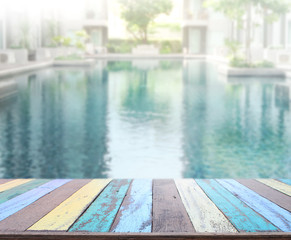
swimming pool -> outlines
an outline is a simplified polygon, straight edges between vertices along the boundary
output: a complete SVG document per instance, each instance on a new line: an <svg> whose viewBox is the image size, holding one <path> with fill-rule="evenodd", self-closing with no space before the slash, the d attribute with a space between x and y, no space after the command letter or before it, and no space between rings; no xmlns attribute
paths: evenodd
<svg viewBox="0 0 291 240"><path fill-rule="evenodd" d="M17 76L11 79L18 84L18 94L0 102L0 178L106 178L177 178L182 177L205 178L291 178L291 123L290 100L287 95L290 87L283 79L260 80L256 79L226 80L218 74L215 64L193 60L173 61L144 60L122 61L108 61L104 60L89 68L51 68Z"/></svg>

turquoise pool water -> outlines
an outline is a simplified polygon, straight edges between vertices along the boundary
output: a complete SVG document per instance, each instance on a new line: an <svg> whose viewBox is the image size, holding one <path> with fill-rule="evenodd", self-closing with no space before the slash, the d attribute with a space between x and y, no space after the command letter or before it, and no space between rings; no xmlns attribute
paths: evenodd
<svg viewBox="0 0 291 240"><path fill-rule="evenodd" d="M136 60L113 62L99 61L93 68L53 68L25 74L10 79L18 84L18 94L0 103L0 178L102 178L106 177L119 178L176 178L183 177L206 178L245 178L270 177L291 178L291 118L289 92L290 83L279 79L251 79L245 80L234 79L228 81L218 74L215 64L196 61L171 61Z"/></svg>

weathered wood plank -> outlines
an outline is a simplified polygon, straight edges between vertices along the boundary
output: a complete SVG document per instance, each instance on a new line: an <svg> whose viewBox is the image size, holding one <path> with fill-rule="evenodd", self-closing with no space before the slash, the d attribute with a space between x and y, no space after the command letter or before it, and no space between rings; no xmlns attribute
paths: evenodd
<svg viewBox="0 0 291 240"><path fill-rule="evenodd" d="M58 206L37 222L27 230L49 230L53 231L60 230L67 231L69 228L82 213L111 180L109 179L94 179L72 195Z"/></svg>
<svg viewBox="0 0 291 240"><path fill-rule="evenodd" d="M284 183L277 181L273 179L256 179L259 181L265 184L266 185L271 187L289 196L291 196L291 186L288 185Z"/></svg>
<svg viewBox="0 0 291 240"><path fill-rule="evenodd" d="M291 185L291 179L277 179L280 181L286 184Z"/></svg>
<svg viewBox="0 0 291 240"><path fill-rule="evenodd" d="M278 231L278 228L270 223L265 219L259 215L253 210L240 200L233 195L223 187L219 183L214 180L195 180L208 196L216 205L227 217L240 232L251 232L274 231Z"/></svg>
<svg viewBox="0 0 291 240"><path fill-rule="evenodd" d="M148 179L137 179L132 182L126 197L125 197L121 207L120 208L111 229L112 232L151 232L152 222L152 180Z"/></svg>
<svg viewBox="0 0 291 240"><path fill-rule="evenodd" d="M215 240L264 240L268 239L277 240L287 239L290 240L290 233L279 232L265 233L220 233L222 234L214 233L137 233L118 233L120 234L112 233L106 233L74 232L26 232L22 233L4 233L0 234L0 239L7 240L7 239L22 240L44 240L42 239L51 240L116 240L170 240Z"/></svg>
<svg viewBox="0 0 291 240"><path fill-rule="evenodd" d="M242 184L254 191L260 195L268 199L276 204L281 207L291 212L291 201L290 197L266 185L262 183L252 179L238 179L237 181Z"/></svg>
<svg viewBox="0 0 291 240"><path fill-rule="evenodd" d="M153 232L195 232L195 230L184 206L181 199L176 187L174 180L153 180Z"/></svg>
<svg viewBox="0 0 291 240"><path fill-rule="evenodd" d="M13 180L14 179L0 179L0 184L3 184Z"/></svg>
<svg viewBox="0 0 291 240"><path fill-rule="evenodd" d="M0 204L13 198L28 191L45 183L49 181L48 179L37 179L32 181L31 181L21 185L5 191L0 193Z"/></svg>
<svg viewBox="0 0 291 240"><path fill-rule="evenodd" d="M0 222L0 231L24 231L27 229L55 208L69 197L78 190L91 180L85 179L81 179L79 180L73 180L54 190L50 193L39 199L33 203L23 209L12 215Z"/></svg>
<svg viewBox="0 0 291 240"><path fill-rule="evenodd" d="M124 179L122 180L113 180L90 206L83 214L74 224L69 230L71 232L79 231L94 232L108 232L113 222L118 210L119 209L127 191L129 187L131 180Z"/></svg>
<svg viewBox="0 0 291 240"><path fill-rule="evenodd" d="M176 184L178 190L185 207L191 220L193 225L197 232L238 232L229 221L206 195L193 179L182 179L180 180L175 180Z"/></svg>
<svg viewBox="0 0 291 240"><path fill-rule="evenodd" d="M275 204L267 199L262 197L258 194L232 179L218 179L217 181L224 187L242 201L272 223L272 224L276 226L281 230L287 232L291 231L291 213Z"/></svg>
<svg viewBox="0 0 291 240"><path fill-rule="evenodd" d="M33 180L34 179L15 179L17 180L13 180L0 185L0 192L3 192L7 190L23 184Z"/></svg>
<svg viewBox="0 0 291 240"><path fill-rule="evenodd" d="M1 221L22 209L34 202L45 195L57 188L70 181L69 179L67 180L56 179L49 182L45 184L40 186L20 195L1 204L0 205L0 221Z"/></svg>

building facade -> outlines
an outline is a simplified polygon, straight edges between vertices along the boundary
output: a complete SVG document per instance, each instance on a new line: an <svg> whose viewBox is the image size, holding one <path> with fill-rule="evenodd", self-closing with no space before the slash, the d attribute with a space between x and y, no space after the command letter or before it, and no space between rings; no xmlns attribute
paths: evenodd
<svg viewBox="0 0 291 240"><path fill-rule="evenodd" d="M31 10L31 6L22 5L17 7L8 5L0 8L0 49L13 48L21 48L34 49L44 47L50 47L53 45L52 38L59 35L70 36L74 32L82 30L86 30L90 37L92 44L96 47L105 46L107 41L108 23L108 15L107 0L99 0L97 1L91 0L77 2L74 7L81 13L76 17L74 16L78 14L71 14L73 18L71 18L62 11L64 10L57 7L46 8L46 6L41 6L33 11Z"/></svg>
<svg viewBox="0 0 291 240"><path fill-rule="evenodd" d="M24 48L33 49L43 47L51 47L53 37L58 35L73 36L75 32L84 29L89 34L91 43L95 49L106 46L108 38L108 30L110 27L114 28L119 25L110 24L114 14L114 8L118 8L117 1L107 0L87 0L83 1L74 1L76 13L72 14L74 18L67 17L65 11L59 7L49 9L40 5L39 11L31 11L30 7L23 4L17 7L13 6L0 8L0 49L26 47ZM209 8L205 8L203 4L205 0L184 0L181 8L183 35L181 39L183 43L184 52L192 54L226 55L226 51L224 42L227 38L239 41L243 46L247 35L243 30L238 30L230 20L221 14L216 12ZM263 55L263 50L268 48L285 49L291 49L291 13L282 16L277 22L269 24L261 18L256 19L260 26L254 29L252 45L254 52L261 53L256 55Z"/></svg>
<svg viewBox="0 0 291 240"><path fill-rule="evenodd" d="M204 0L184 0L183 15L183 43L184 51L191 54L225 55L224 43L225 39L231 39L239 42L244 46L246 39L246 32L237 28L234 23L220 13L215 12L209 8L205 8L203 4ZM291 15L290 13L280 17L280 19L272 24L268 24L261 16L257 16L253 13L254 20L258 23L258 27L255 27L251 37L252 39L252 44L254 52L269 48L278 48L287 49L291 47Z"/></svg>

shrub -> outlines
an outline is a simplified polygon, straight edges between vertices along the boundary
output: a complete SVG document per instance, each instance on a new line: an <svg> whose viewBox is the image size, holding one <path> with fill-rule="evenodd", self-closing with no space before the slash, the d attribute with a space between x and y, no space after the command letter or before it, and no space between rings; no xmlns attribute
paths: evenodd
<svg viewBox="0 0 291 240"><path fill-rule="evenodd" d="M131 53L132 49L132 48L136 46L136 41L132 40L113 39L112 39L110 40L109 40L107 44L107 48L109 53Z"/></svg>
<svg viewBox="0 0 291 240"><path fill-rule="evenodd" d="M272 62L264 60L264 61L257 63L256 67L257 66L258 67L267 68L271 68L275 67L275 64Z"/></svg>
<svg viewBox="0 0 291 240"><path fill-rule="evenodd" d="M85 59L79 55L75 54L73 54L66 56L61 56L54 59L57 60L62 60L67 61L80 60Z"/></svg>
<svg viewBox="0 0 291 240"><path fill-rule="evenodd" d="M230 65L231 67L242 68L271 68L275 67L274 63L265 60L261 62L255 63L249 63L243 58L235 57L230 60Z"/></svg>
<svg viewBox="0 0 291 240"><path fill-rule="evenodd" d="M139 42L134 40L113 39L112 39L110 40L109 40L107 45L107 49L109 53L130 53L132 52L132 48L136 47L139 44L143 44ZM181 53L182 51L182 45L181 41L175 40L169 40L165 41L149 41L148 44L150 44L154 45L160 49L160 53L162 54L175 53Z"/></svg>
<svg viewBox="0 0 291 240"><path fill-rule="evenodd" d="M169 40L166 41L156 42L160 49L160 53L162 54L177 53L181 53L182 51L182 45L181 41L173 40L169 41Z"/></svg>

